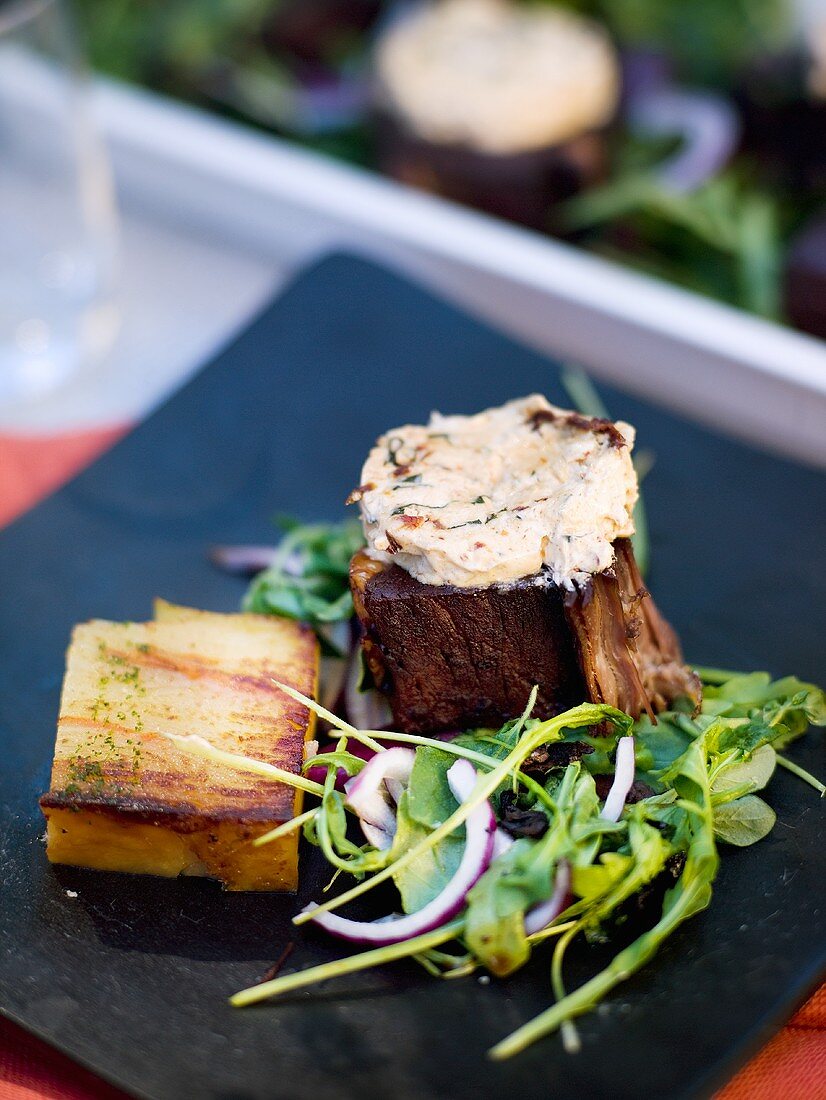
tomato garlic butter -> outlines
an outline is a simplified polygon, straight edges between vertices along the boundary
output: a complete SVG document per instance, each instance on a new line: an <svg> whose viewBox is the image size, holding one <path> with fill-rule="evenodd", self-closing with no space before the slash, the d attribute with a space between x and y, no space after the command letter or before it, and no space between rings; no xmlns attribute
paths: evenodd
<svg viewBox="0 0 826 1100"><path fill-rule="evenodd" d="M359 500L368 549L375 558L398 564L423 584L483 587L535 576L569 588L612 566L614 540L634 533L632 512L639 491L630 453L635 431L628 423L592 420L554 406L538 394L469 416L432 414L428 424L398 427L379 438L362 470L362 483L350 499Z"/></svg>

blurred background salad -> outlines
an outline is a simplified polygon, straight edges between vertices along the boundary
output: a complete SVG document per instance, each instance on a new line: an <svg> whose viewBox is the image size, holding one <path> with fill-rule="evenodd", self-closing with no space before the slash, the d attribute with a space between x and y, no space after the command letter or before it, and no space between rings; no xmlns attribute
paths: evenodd
<svg viewBox="0 0 826 1100"><path fill-rule="evenodd" d="M234 117L324 152L531 227L730 303L826 337L826 0L531 0L438 0L429 4L375 0L76 0L92 63L101 71Z"/></svg>

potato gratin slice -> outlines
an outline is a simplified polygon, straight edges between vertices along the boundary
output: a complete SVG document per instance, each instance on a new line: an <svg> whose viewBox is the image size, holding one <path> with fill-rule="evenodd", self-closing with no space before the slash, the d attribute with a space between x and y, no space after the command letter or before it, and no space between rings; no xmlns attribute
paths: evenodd
<svg viewBox="0 0 826 1100"><path fill-rule="evenodd" d="M251 614L221 614L187 609L157 601L154 623L90 622L76 626L68 652L50 790L40 801L47 820L48 858L55 863L166 876L197 875L218 878L231 890L292 890L296 889L298 831L256 849L251 840L301 812L302 791L227 764L171 740L167 735L197 735L215 748L260 760L296 774L300 771L315 717L276 687L275 678L310 696L316 693L319 646L310 628L285 619Z"/></svg>

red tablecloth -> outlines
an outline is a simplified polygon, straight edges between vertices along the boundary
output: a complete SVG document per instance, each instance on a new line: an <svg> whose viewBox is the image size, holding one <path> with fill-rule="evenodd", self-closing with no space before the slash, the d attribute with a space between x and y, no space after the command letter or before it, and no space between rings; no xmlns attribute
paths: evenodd
<svg viewBox="0 0 826 1100"><path fill-rule="evenodd" d="M825 984L794 1018L718 1096L716 1100L826 1100L826 988ZM123 428L111 428L45 437L0 437L0 527L55 489L122 435ZM0 1100L115 1100L123 1095L8 1022L0 1020Z"/></svg>

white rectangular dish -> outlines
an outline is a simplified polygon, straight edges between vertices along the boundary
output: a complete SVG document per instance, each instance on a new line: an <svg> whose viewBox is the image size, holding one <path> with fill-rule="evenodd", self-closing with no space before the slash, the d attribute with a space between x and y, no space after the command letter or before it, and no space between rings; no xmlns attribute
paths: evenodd
<svg viewBox="0 0 826 1100"><path fill-rule="evenodd" d="M576 248L415 191L268 136L143 91L98 80L94 99L114 164L124 226L124 332L108 374L122 374L119 415L126 418L155 404L250 315L257 305L293 271L327 251L345 249L375 258L414 276L513 335L551 355L583 363L593 375L743 439L812 464L826 466L826 343L594 257ZM164 287L178 286L177 302L153 291L157 279ZM140 371L140 386L135 379L135 361L156 364ZM49 421L45 413L33 425Z"/></svg>

